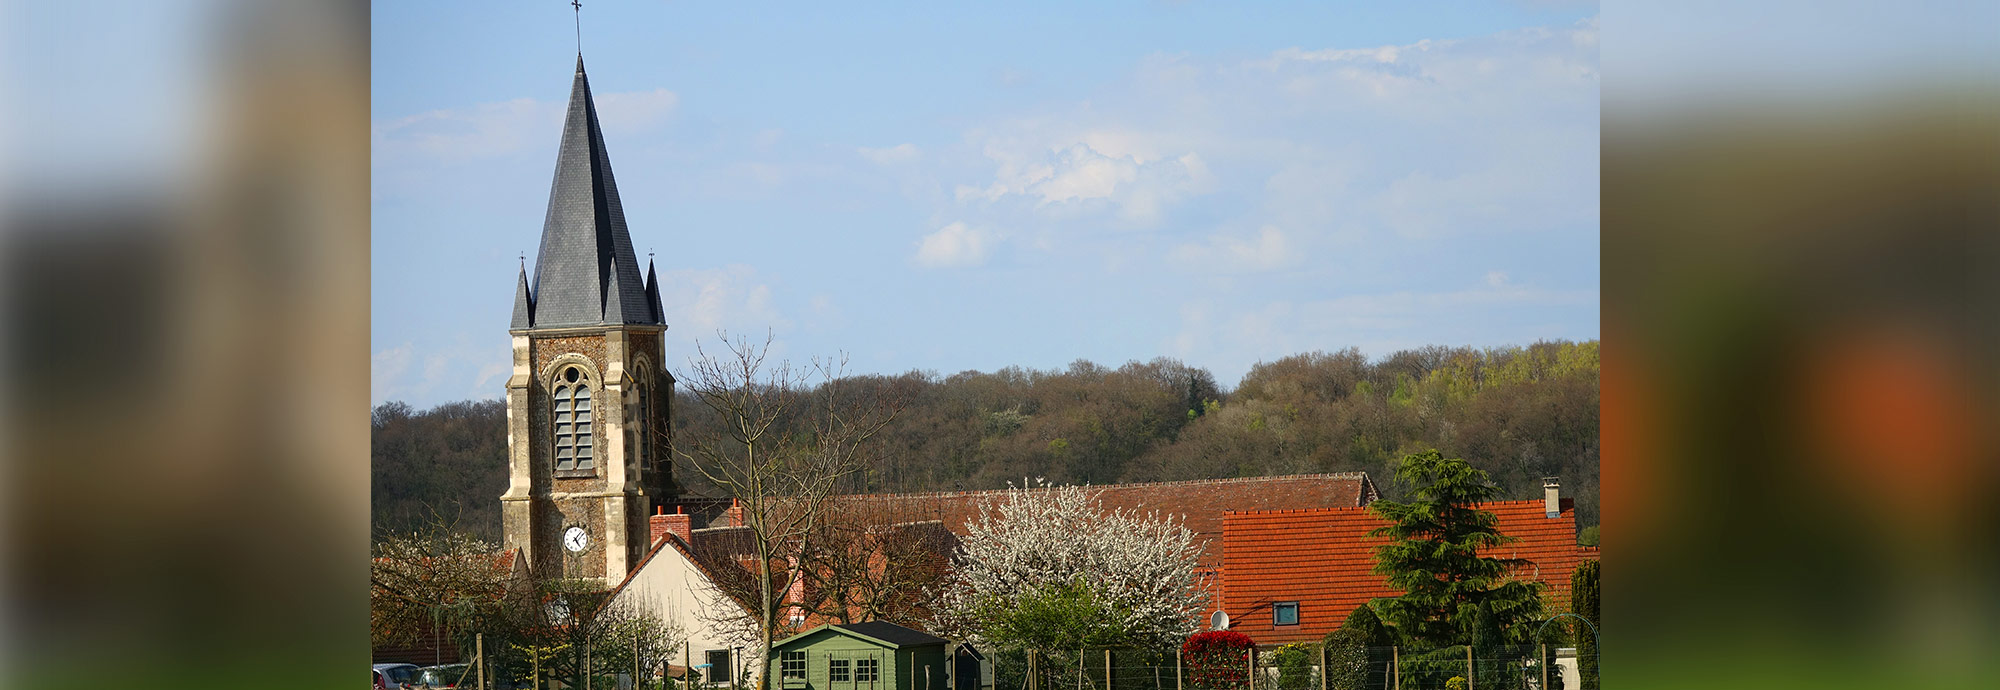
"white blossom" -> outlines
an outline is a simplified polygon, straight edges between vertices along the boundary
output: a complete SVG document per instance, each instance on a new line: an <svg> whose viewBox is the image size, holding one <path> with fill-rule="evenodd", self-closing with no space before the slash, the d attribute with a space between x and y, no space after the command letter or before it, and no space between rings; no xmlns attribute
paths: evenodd
<svg viewBox="0 0 2000 690"><path fill-rule="evenodd" d="M1082 582L1135 642L1155 646L1175 644L1198 629L1199 618L1208 607L1208 587L1198 565L1203 550L1192 532L1177 521L1154 513L1103 509L1096 490L1077 486L1052 486L1038 480L1039 487L1017 486L970 525L961 541L958 567L941 600L939 624L947 633L985 643L973 614L983 603L1016 601L1047 586Z"/></svg>

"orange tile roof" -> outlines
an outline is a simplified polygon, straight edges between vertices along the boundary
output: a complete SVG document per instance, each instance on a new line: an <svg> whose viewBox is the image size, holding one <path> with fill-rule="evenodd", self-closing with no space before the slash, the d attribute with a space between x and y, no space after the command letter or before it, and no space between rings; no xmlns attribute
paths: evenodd
<svg viewBox="0 0 2000 690"><path fill-rule="evenodd" d="M1328 508L1324 509L1228 512L1223 518L1223 562L1217 599L1231 618L1231 629L1248 634L1260 644L1276 644L1319 639L1337 628L1355 608L1374 598L1399 596L1400 591L1388 587L1385 577L1373 574L1374 548L1389 539L1367 537L1368 531L1388 524L1365 508ZM1550 584L1546 599L1557 611L1568 608L1570 573L1581 560L1596 551L1575 545L1576 525L1572 499L1562 499L1559 518L1546 518L1543 500L1487 502L1479 507L1497 514L1500 532L1519 540L1484 553L1493 556L1530 560L1515 576ZM1277 628L1272 624L1272 602L1299 601L1300 625Z"/></svg>

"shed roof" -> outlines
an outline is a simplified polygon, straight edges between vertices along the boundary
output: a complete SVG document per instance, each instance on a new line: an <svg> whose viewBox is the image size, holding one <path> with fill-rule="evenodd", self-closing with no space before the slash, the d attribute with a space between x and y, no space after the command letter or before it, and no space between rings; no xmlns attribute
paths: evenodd
<svg viewBox="0 0 2000 690"><path fill-rule="evenodd" d="M880 620L860 623L823 625L772 644L774 650L804 639L822 631L830 631L861 639L894 649L947 644L947 640L916 630Z"/></svg>

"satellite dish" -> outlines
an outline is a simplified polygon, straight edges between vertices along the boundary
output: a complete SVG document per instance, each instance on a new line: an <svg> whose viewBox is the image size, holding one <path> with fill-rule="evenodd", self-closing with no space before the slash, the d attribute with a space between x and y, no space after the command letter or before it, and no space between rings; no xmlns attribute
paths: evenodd
<svg viewBox="0 0 2000 690"><path fill-rule="evenodd" d="M1217 609L1211 616L1211 630L1226 630L1229 626L1229 618L1226 612Z"/></svg>

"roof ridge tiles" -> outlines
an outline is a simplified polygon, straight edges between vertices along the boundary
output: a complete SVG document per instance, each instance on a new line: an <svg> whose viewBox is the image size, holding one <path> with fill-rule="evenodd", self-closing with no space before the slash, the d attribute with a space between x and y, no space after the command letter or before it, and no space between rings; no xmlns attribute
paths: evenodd
<svg viewBox="0 0 2000 690"><path fill-rule="evenodd" d="M1332 473L1315 473L1253 477L1245 477L1103 484L1053 485L1046 487L1031 487L1032 489L1051 488L1058 486L1080 486L1086 488L1104 489L1137 487L1211 485L1286 480L1325 479L1344 479L1367 480L1367 473L1358 471ZM846 494L838 497L853 499L958 497L964 496L998 495L1015 489L1011 488L1000 489L984 489L949 491L865 494Z"/></svg>

